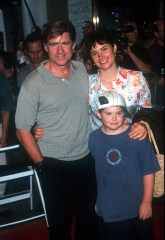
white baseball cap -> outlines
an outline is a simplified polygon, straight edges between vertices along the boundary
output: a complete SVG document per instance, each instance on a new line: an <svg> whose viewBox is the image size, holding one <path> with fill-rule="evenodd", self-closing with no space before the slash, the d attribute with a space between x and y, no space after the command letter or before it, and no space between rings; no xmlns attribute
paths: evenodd
<svg viewBox="0 0 165 240"><path fill-rule="evenodd" d="M99 110L104 108L109 107L119 106L124 107L126 115L126 117L129 117L130 119L131 116L126 107L126 103L124 97L118 93L114 91L107 91L103 93L103 94L98 97L97 106L97 107Z"/></svg>

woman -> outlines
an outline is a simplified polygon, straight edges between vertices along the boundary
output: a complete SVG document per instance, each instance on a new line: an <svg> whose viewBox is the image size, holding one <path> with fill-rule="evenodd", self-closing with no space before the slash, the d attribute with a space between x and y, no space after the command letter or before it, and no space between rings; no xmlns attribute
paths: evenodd
<svg viewBox="0 0 165 240"><path fill-rule="evenodd" d="M121 94L125 99L127 107L129 111L133 116L138 109L142 107L151 107L151 97L147 82L143 75L141 71L134 71L118 67L116 62L117 46L112 35L111 35L109 31L94 31L89 34L84 44L85 54L86 58L87 54L94 64L98 69L97 73L89 75L89 113L92 131L103 125L99 119L96 114L96 100L98 96L106 91L115 91ZM132 126L132 130L129 137L141 140L145 138L147 134L147 130L145 128L141 123L134 123ZM37 127L35 130L35 137L37 141L44 134L44 130ZM127 122L131 123L131 119L127 119Z"/></svg>
<svg viewBox="0 0 165 240"><path fill-rule="evenodd" d="M134 71L118 67L116 62L117 46L112 35L111 35L109 31L94 31L88 35L87 39L85 43L85 47L86 53L90 53L90 57L94 63L98 68L98 72L95 74L89 74L89 97L90 117L91 127L93 131L102 125L100 120L96 114L96 100L100 94L102 94L106 91L115 91L119 93L124 97L126 102L127 108L132 115L133 116L139 108L144 107L151 107L151 97L147 82L143 75L141 71ZM130 137L135 138L143 139L147 133L144 127L139 123L134 123L131 132ZM127 119L128 122L131 122L131 119Z"/></svg>

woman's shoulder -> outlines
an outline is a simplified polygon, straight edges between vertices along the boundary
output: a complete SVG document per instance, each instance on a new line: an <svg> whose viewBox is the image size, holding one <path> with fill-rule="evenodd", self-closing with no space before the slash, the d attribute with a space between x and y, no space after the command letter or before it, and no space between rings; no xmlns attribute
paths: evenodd
<svg viewBox="0 0 165 240"><path fill-rule="evenodd" d="M134 86L138 86L141 83L145 81L145 78L142 72L140 71L130 70L132 69L119 68L119 79L122 80L122 81L132 85L133 84Z"/></svg>
<svg viewBox="0 0 165 240"><path fill-rule="evenodd" d="M130 76L134 77L135 75L135 77L138 76L142 77L142 72L141 71L137 71L133 70L120 67L119 68L119 75L123 77L123 78L132 77Z"/></svg>

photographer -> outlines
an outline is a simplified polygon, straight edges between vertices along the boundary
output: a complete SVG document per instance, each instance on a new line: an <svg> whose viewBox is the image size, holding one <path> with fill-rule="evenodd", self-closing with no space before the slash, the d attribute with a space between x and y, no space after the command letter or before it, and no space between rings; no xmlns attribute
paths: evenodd
<svg viewBox="0 0 165 240"><path fill-rule="evenodd" d="M118 51L118 65L122 67L137 71L141 71L144 73L151 72L152 68L151 67L151 60L150 55L147 49L143 47L141 43L140 42L140 33L138 24L135 20L131 19L125 20L124 27L130 26L132 25L133 26L132 31L130 31L123 33L125 36L126 37L125 42L127 41L127 45L126 43L124 47L119 53Z"/></svg>

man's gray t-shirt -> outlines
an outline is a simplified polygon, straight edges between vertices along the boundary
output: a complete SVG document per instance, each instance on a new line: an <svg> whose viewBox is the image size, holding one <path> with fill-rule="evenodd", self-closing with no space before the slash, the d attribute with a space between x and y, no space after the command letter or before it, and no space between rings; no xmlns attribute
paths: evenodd
<svg viewBox="0 0 165 240"><path fill-rule="evenodd" d="M62 160L77 160L84 157L89 153L88 146L88 141L90 129L88 110L88 90L89 86L88 81L88 76L85 67L82 63L75 61L71 61L71 73L69 81L58 77L57 77L52 74L45 68L43 63L27 77L22 86L21 89L18 100L16 114L16 128L30 131L35 122L39 123L40 127L44 128L45 134L38 142L41 151L43 156L50 157Z"/></svg>

